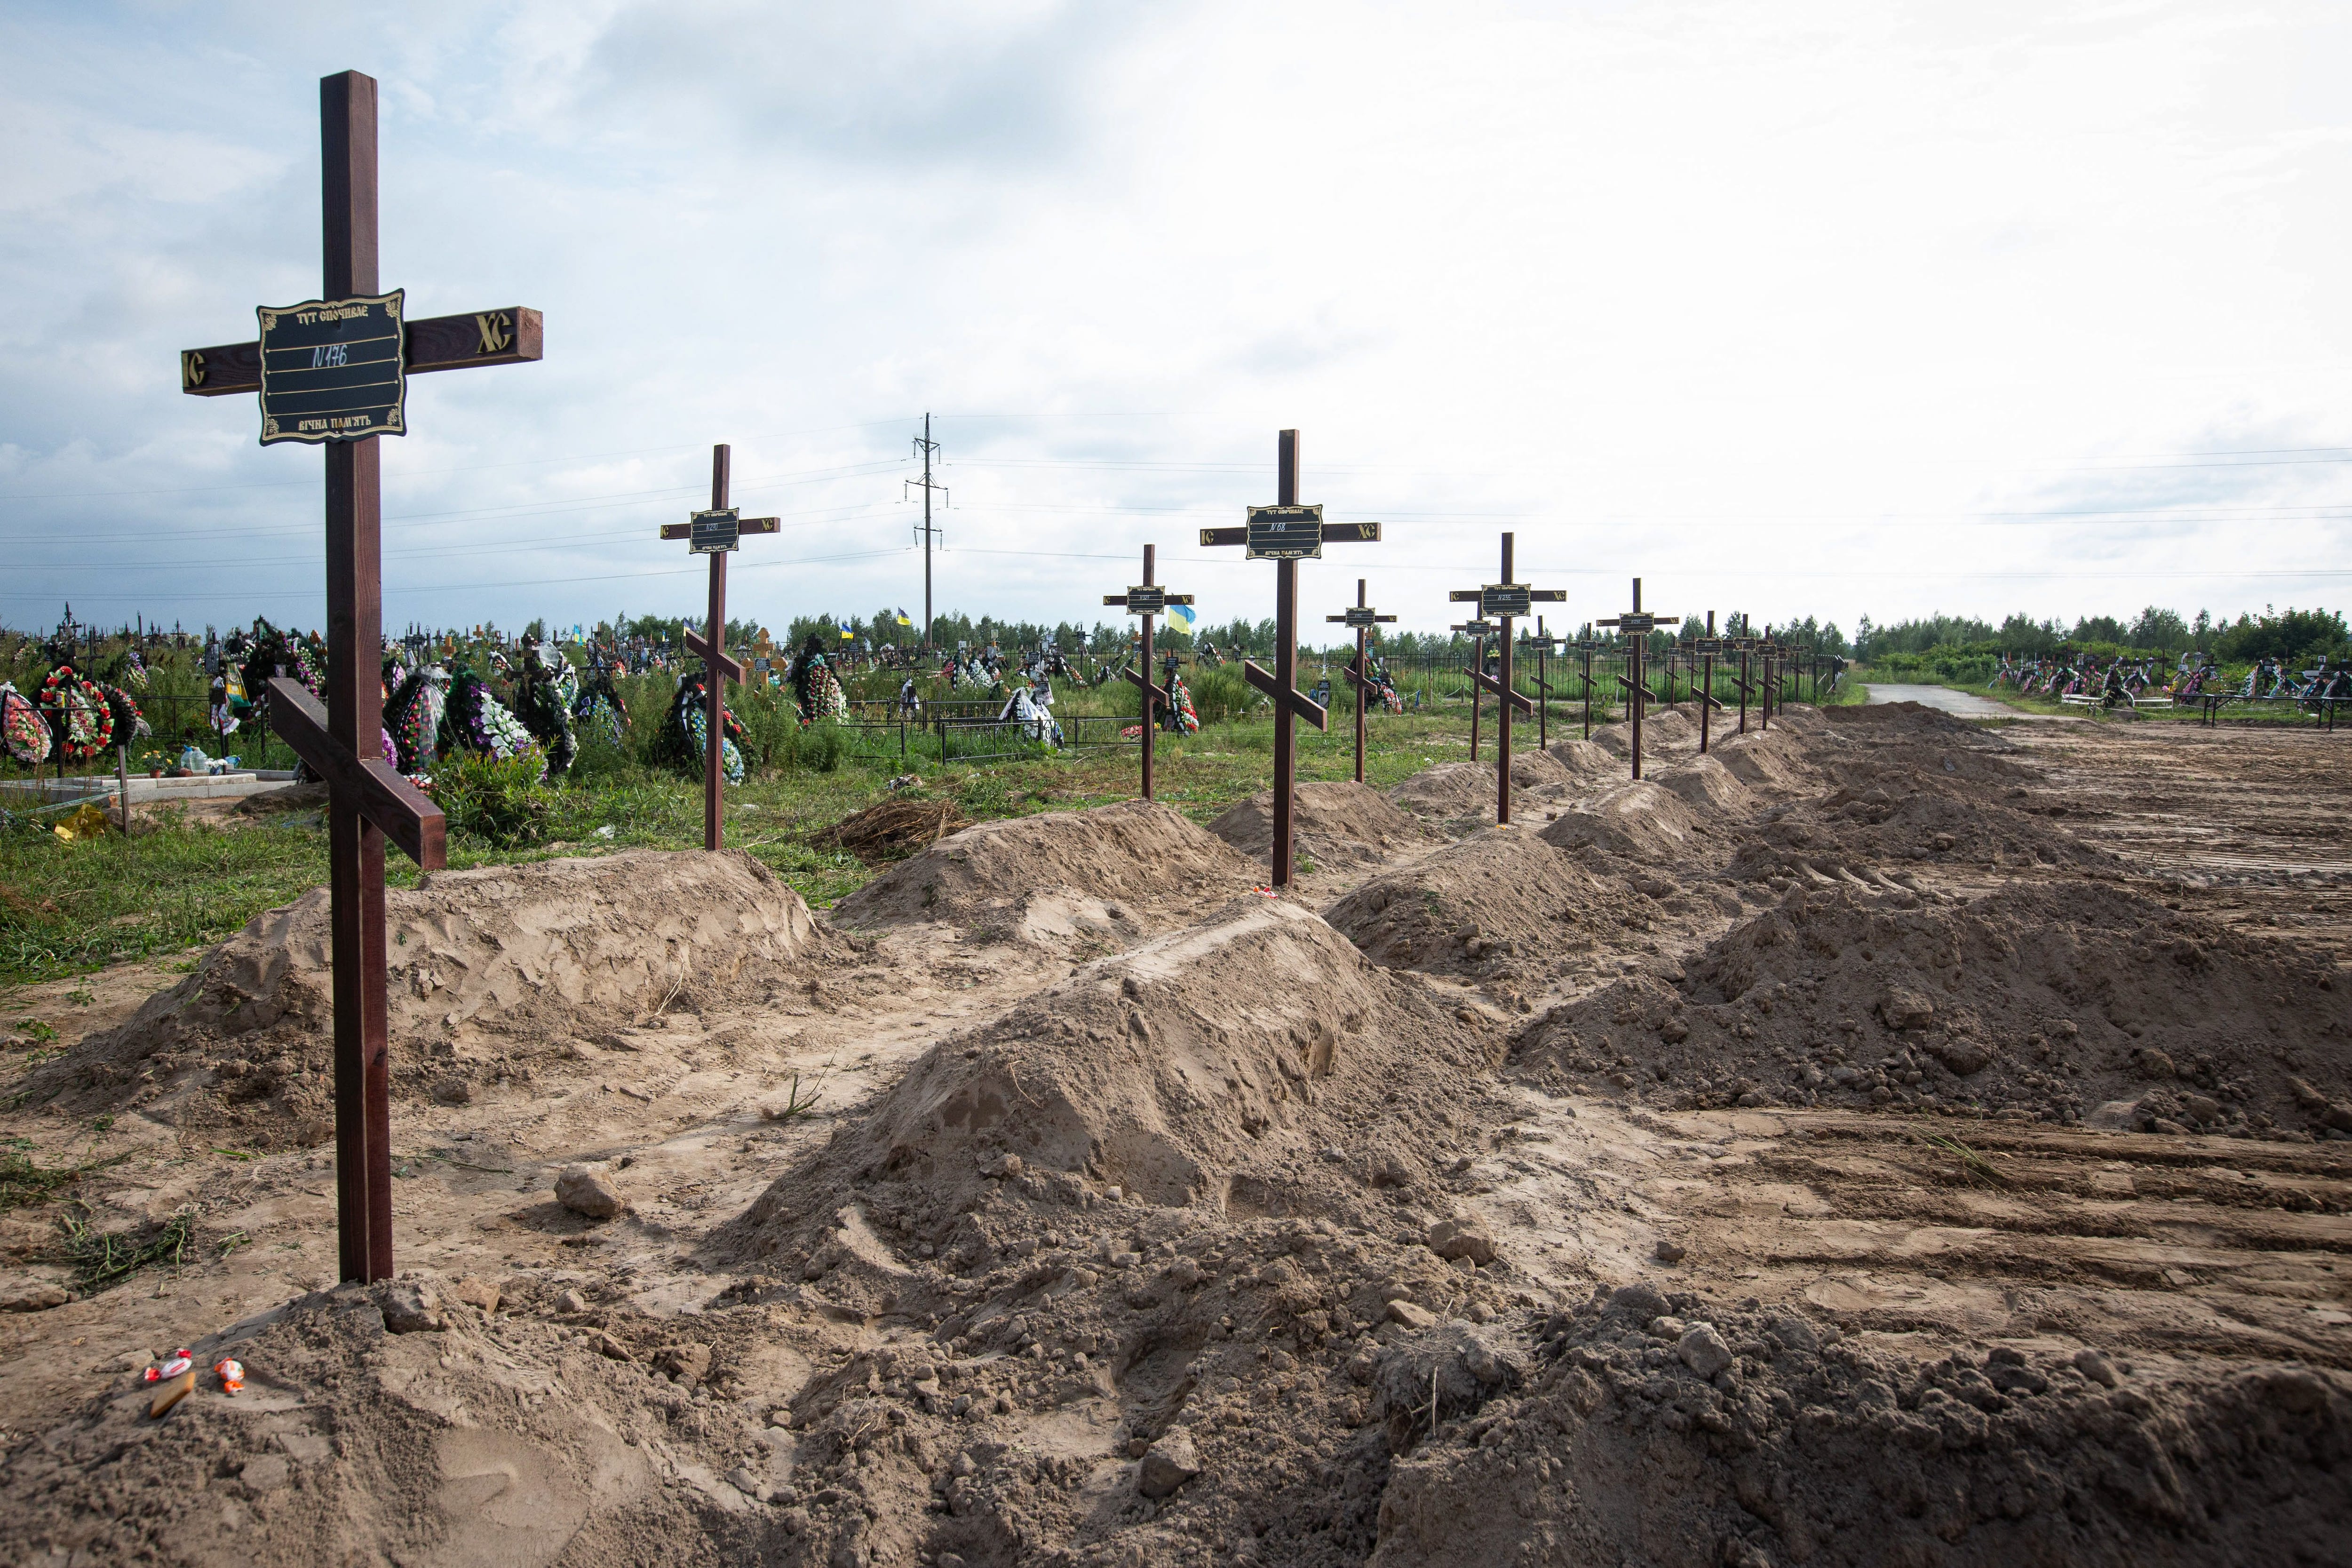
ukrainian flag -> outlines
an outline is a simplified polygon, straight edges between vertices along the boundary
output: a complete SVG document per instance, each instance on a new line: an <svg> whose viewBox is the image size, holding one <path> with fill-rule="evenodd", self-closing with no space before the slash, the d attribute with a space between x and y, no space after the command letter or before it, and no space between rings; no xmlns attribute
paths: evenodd
<svg viewBox="0 0 2352 1568"><path fill-rule="evenodd" d="M911 627L913 624L905 608L900 608L896 613L896 623L902 627Z"/></svg>
<svg viewBox="0 0 2352 1568"><path fill-rule="evenodd" d="M856 635L850 623L845 622L837 624L841 638L845 641L854 640Z"/></svg>
<svg viewBox="0 0 2352 1568"><path fill-rule="evenodd" d="M1172 626L1190 632L1195 625L1197 616L1194 607L1188 605L1171 605L1166 609Z"/></svg>

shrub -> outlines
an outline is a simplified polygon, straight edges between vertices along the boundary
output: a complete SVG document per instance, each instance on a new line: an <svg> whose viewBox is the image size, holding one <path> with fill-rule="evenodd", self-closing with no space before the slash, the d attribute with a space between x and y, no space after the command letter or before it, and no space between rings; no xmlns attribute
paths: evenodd
<svg viewBox="0 0 2352 1568"><path fill-rule="evenodd" d="M534 747L504 760L478 752L462 752L439 761L429 776L428 792L445 814L451 831L505 849L540 841L555 809L555 795L543 780L544 756Z"/></svg>

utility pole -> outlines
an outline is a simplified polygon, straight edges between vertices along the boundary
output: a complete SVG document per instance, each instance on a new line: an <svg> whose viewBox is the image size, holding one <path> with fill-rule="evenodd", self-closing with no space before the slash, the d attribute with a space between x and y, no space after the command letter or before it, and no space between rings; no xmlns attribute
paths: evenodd
<svg viewBox="0 0 2352 1568"><path fill-rule="evenodd" d="M931 462L940 447L930 436L931 416L927 413L924 417L923 435L914 440L915 452L923 459L923 472L920 479L905 481L907 485L920 488L924 498L924 518L919 531L924 548L924 601L923 640L926 650L932 647L932 551L934 537L941 533L932 522L932 492L937 489L944 505L947 499L947 488L934 484Z"/></svg>

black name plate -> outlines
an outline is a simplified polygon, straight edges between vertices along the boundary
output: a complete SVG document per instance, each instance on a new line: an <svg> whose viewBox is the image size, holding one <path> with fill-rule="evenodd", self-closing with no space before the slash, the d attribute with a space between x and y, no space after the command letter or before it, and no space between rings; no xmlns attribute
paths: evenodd
<svg viewBox="0 0 2352 1568"><path fill-rule="evenodd" d="M1379 618L1374 608L1362 606L1351 606L1347 608L1341 619L1343 624L1352 628L1362 628L1374 626Z"/></svg>
<svg viewBox="0 0 2352 1568"><path fill-rule="evenodd" d="M354 441L377 436L404 434L404 289L384 296L312 301L284 308L258 308L262 443Z"/></svg>
<svg viewBox="0 0 2352 1568"><path fill-rule="evenodd" d="M1525 617L1532 614L1531 587L1523 584L1483 584L1479 595L1480 616L1487 618Z"/></svg>
<svg viewBox="0 0 2352 1568"><path fill-rule="evenodd" d="M1632 613L1618 617L1615 623L1619 635L1645 635L1654 631L1657 626L1657 616L1647 613Z"/></svg>
<svg viewBox="0 0 2352 1568"><path fill-rule="evenodd" d="M736 508L719 510L709 510L693 513L690 519L690 553L718 553L734 552L740 548L740 512Z"/></svg>
<svg viewBox="0 0 2352 1568"><path fill-rule="evenodd" d="M1125 595L1125 606L1129 614L1160 616L1165 613L1168 602L1164 586L1159 585L1129 586Z"/></svg>
<svg viewBox="0 0 2352 1568"><path fill-rule="evenodd" d="M1320 558L1323 537L1322 507L1318 504L1294 506L1252 506L1247 510L1246 555L1247 559L1292 560Z"/></svg>
<svg viewBox="0 0 2352 1568"><path fill-rule="evenodd" d="M1496 628L1491 624L1482 619L1469 622L1452 628L1462 635L1475 638L1481 638L1493 635Z"/></svg>

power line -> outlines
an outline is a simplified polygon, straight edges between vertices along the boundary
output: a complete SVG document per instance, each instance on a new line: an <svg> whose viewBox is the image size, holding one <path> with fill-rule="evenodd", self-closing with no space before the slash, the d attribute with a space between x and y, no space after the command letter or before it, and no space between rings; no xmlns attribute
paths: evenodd
<svg viewBox="0 0 2352 1568"><path fill-rule="evenodd" d="M933 616L932 560L934 539L943 539L943 532L933 526L932 493L936 489L946 505L948 489L933 481L933 459L940 447L931 437L931 414L925 413L922 436L914 439L915 451L920 456L924 466L920 479L903 481L904 485L919 486L923 495L924 519L918 531L924 551L924 599L923 646L927 651L932 645L931 630Z"/></svg>

